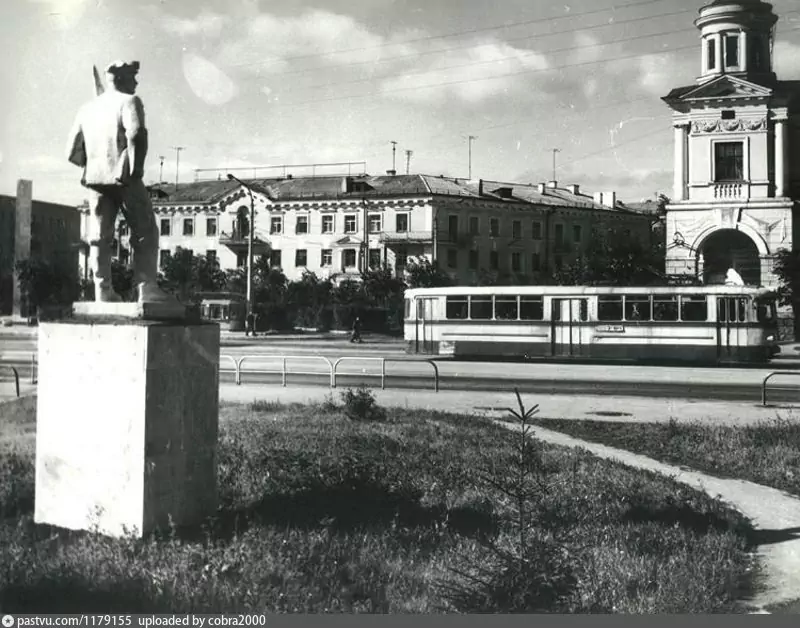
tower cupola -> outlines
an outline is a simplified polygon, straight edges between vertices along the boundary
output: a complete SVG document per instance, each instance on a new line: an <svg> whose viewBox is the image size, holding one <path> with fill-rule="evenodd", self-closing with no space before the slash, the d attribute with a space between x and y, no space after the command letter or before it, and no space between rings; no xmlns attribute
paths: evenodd
<svg viewBox="0 0 800 628"><path fill-rule="evenodd" d="M778 18L772 11L772 5L760 0L715 0L700 9L700 15L694 23L701 32L702 46L702 70L698 82L702 83L725 74L730 74L758 82L775 80L772 63L772 46L773 30Z"/></svg>

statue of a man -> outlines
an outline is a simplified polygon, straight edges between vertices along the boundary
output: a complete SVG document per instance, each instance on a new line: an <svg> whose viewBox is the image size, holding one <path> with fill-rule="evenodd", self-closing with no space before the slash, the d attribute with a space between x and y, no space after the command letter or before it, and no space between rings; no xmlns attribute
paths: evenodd
<svg viewBox="0 0 800 628"><path fill-rule="evenodd" d="M144 164L148 146L144 109L141 99L135 94L139 62L115 62L107 67L108 89L83 106L78 113L69 140L68 161L84 169L81 183L87 190L90 216L89 222L90 266L93 272L95 285L95 302L121 301L120 296L113 291L111 280L111 256L117 213L121 210L130 228L134 276L138 289L139 302L170 301L175 299L157 286L158 242L159 235L149 194L143 182Z"/></svg>

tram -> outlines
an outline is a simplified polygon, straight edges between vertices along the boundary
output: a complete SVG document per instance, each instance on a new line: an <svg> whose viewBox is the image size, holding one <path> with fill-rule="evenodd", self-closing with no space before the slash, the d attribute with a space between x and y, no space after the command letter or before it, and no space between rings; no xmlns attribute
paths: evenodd
<svg viewBox="0 0 800 628"><path fill-rule="evenodd" d="M716 285L699 287L608 287L552 286L455 287L410 289L405 292L404 337L408 353L484 359L507 358L649 361L678 361L711 363L766 362L778 353L777 294L762 288Z"/></svg>
<svg viewBox="0 0 800 628"><path fill-rule="evenodd" d="M195 299L199 302L201 317L205 320L219 323L221 329L231 331L242 331L245 327L246 304L245 297L236 293L224 292L203 292L195 295Z"/></svg>

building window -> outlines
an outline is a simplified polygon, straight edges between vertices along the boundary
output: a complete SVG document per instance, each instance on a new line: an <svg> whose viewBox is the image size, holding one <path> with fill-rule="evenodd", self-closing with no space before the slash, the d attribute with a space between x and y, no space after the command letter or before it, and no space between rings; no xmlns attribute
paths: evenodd
<svg viewBox="0 0 800 628"><path fill-rule="evenodd" d="M217 236L217 218L206 218L206 236Z"/></svg>
<svg viewBox="0 0 800 628"><path fill-rule="evenodd" d="M564 245L564 224L555 224L555 241L556 245Z"/></svg>
<svg viewBox="0 0 800 628"><path fill-rule="evenodd" d="M405 250L401 250L396 253L395 263L398 270L401 270L405 268L407 264L407 254Z"/></svg>
<svg viewBox="0 0 800 628"><path fill-rule="evenodd" d="M511 268L512 272L516 272L518 273L522 271L521 252L512 252L511 257Z"/></svg>
<svg viewBox="0 0 800 628"><path fill-rule="evenodd" d="M448 215L448 233L451 241L455 240L455 239L458 234L459 230L459 217L456 215Z"/></svg>
<svg viewBox="0 0 800 628"><path fill-rule="evenodd" d="M557 270L561 270L563 266L563 257L560 255L555 255L554 258L554 263L555 267Z"/></svg>
<svg viewBox="0 0 800 628"><path fill-rule="evenodd" d="M532 254L531 261L531 272L537 272L541 270L541 258L540 253L537 252Z"/></svg>
<svg viewBox="0 0 800 628"><path fill-rule="evenodd" d="M342 253L343 263L343 268L350 268L356 266L356 249L344 249Z"/></svg>
<svg viewBox="0 0 800 628"><path fill-rule="evenodd" d="M238 252L236 255L236 264L237 268L242 268L246 266L247 262L247 252Z"/></svg>
<svg viewBox="0 0 800 628"><path fill-rule="evenodd" d="M379 214L368 214L368 227L369 233L380 233L382 229L382 216Z"/></svg>
<svg viewBox="0 0 800 628"><path fill-rule="evenodd" d="M573 228L573 241L576 243L580 243L582 240L582 229L581 225L574 225Z"/></svg>
<svg viewBox="0 0 800 628"><path fill-rule="evenodd" d="M489 233L490 237L498 237L500 233L499 219L495 218L491 218L489 225L490 226Z"/></svg>
<svg viewBox="0 0 800 628"><path fill-rule="evenodd" d="M183 236L194 236L194 218L185 218L183 221Z"/></svg>
<svg viewBox="0 0 800 628"><path fill-rule="evenodd" d="M471 216L469 219L469 234L475 236L479 235L479 217L475 216Z"/></svg>
<svg viewBox="0 0 800 628"><path fill-rule="evenodd" d="M168 218L161 218L160 221L160 236L171 236L171 220Z"/></svg>
<svg viewBox="0 0 800 628"><path fill-rule="evenodd" d="M368 258L369 268L373 269L377 269L381 267L381 249L369 249L368 254Z"/></svg>
<svg viewBox="0 0 800 628"><path fill-rule="evenodd" d="M542 240L542 223L538 221L534 221L532 224L532 238L535 240Z"/></svg>
<svg viewBox="0 0 800 628"><path fill-rule="evenodd" d="M499 257L497 251L490 251L489 255L490 269L493 270L498 270L499 266Z"/></svg>
<svg viewBox="0 0 800 628"><path fill-rule="evenodd" d="M283 216L273 216L270 220L270 234L281 234L283 231Z"/></svg>
<svg viewBox="0 0 800 628"><path fill-rule="evenodd" d="M458 264L458 253L457 249L447 249L447 263L448 267L453 268L457 268Z"/></svg>
<svg viewBox="0 0 800 628"><path fill-rule="evenodd" d="M469 253L468 266L470 270L478 270L479 266L479 250L470 250Z"/></svg>
<svg viewBox="0 0 800 628"><path fill-rule="evenodd" d="M322 249L321 256L321 267L328 267L332 266L333 258L332 249Z"/></svg>
<svg viewBox="0 0 800 628"><path fill-rule="evenodd" d="M512 222L512 239L522 239L522 222L517 220Z"/></svg>
<svg viewBox="0 0 800 628"><path fill-rule="evenodd" d="M334 215L322 215L322 234L329 233L333 233L334 229Z"/></svg>
<svg viewBox="0 0 800 628"><path fill-rule="evenodd" d="M282 251L278 249L273 249L270 255L270 266L274 268L282 268Z"/></svg>
<svg viewBox="0 0 800 628"><path fill-rule="evenodd" d="M714 70L716 66L716 39L707 39L707 70Z"/></svg>
<svg viewBox="0 0 800 628"><path fill-rule="evenodd" d="M409 214L396 214L396 231L399 233L404 233L408 232L409 226Z"/></svg>
<svg viewBox="0 0 800 628"><path fill-rule="evenodd" d="M297 249L295 253L295 267L307 267L307 249Z"/></svg>
<svg viewBox="0 0 800 628"><path fill-rule="evenodd" d="M168 263L171 258L171 251L167 249L163 249L165 250L160 250L159 255L159 267L162 268Z"/></svg>
<svg viewBox="0 0 800 628"><path fill-rule="evenodd" d="M743 166L743 142L718 142L714 144L714 181L741 181L744 179Z"/></svg>
<svg viewBox="0 0 800 628"><path fill-rule="evenodd" d="M354 215L345 215L344 231L349 234L351 233L355 233L357 229L357 217Z"/></svg>
<svg viewBox="0 0 800 628"><path fill-rule="evenodd" d="M725 64L726 68L739 67L739 36L736 34L730 34L725 36Z"/></svg>
<svg viewBox="0 0 800 628"><path fill-rule="evenodd" d="M206 253L206 259L208 263L212 265L216 264L217 260L217 254L216 250L207 250Z"/></svg>
<svg viewBox="0 0 800 628"><path fill-rule="evenodd" d="M309 216L297 216L296 225L296 234L307 234L309 231Z"/></svg>

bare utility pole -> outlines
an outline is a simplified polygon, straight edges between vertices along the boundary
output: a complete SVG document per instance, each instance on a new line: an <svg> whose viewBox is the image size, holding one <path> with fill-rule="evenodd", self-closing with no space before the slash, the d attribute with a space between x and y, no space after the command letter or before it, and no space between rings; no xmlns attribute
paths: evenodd
<svg viewBox="0 0 800 628"><path fill-rule="evenodd" d="M392 169L395 173L396 171L396 146L398 142L396 141L391 141L389 142L393 145L392 152L393 158L392 165Z"/></svg>
<svg viewBox="0 0 800 628"><path fill-rule="evenodd" d="M176 180L175 187L177 192L179 177L179 159L180 151L186 148L182 146L175 146L171 148L176 151Z"/></svg>
<svg viewBox="0 0 800 628"><path fill-rule="evenodd" d="M405 151L406 155L406 175L408 175L410 170L410 164L411 156L413 155L413 151L411 150L407 150Z"/></svg>
<svg viewBox="0 0 800 628"><path fill-rule="evenodd" d="M471 181L472 177L472 143L478 136L468 135L469 155L469 175L468 177Z"/></svg>
<svg viewBox="0 0 800 628"><path fill-rule="evenodd" d="M551 180L556 181L556 154L562 151L558 148L554 148L550 149L553 154L553 176Z"/></svg>

